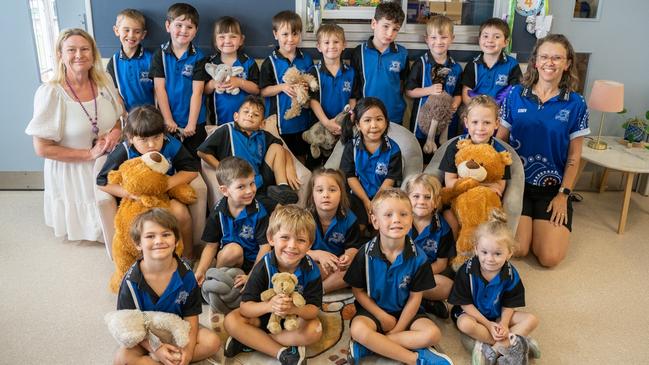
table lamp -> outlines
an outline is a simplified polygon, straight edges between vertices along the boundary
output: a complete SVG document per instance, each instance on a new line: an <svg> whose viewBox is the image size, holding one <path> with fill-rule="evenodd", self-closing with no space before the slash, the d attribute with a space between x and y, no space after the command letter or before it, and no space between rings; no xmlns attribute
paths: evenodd
<svg viewBox="0 0 649 365"><path fill-rule="evenodd" d="M604 122L604 115L608 112L619 112L623 110L624 106L624 85L618 82L606 80L595 80L588 101L588 105L591 110L600 111L601 113L601 119L598 134L596 140L591 140L586 144L590 148L598 150L603 150L607 149L607 144L601 140L602 129Z"/></svg>

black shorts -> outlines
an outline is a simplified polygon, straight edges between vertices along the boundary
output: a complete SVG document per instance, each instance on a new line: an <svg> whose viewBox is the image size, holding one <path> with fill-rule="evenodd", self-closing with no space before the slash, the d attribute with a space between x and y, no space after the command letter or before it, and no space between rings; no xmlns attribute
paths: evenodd
<svg viewBox="0 0 649 365"><path fill-rule="evenodd" d="M297 157L306 157L310 152L310 145L305 142L302 137L302 132L297 133L289 134L282 134L281 137L284 141L291 152Z"/></svg>
<svg viewBox="0 0 649 365"><path fill-rule="evenodd" d="M369 218L367 212L363 203L361 199L352 193L349 193L350 208L357 218L358 224L361 225L368 226L369 222Z"/></svg>
<svg viewBox="0 0 649 365"><path fill-rule="evenodd" d="M372 320L375 324L377 328L377 332L381 333L385 333L382 328L379 320L373 315L363 307L355 301L354 304L356 309L356 313L354 316L355 319L358 316L364 316ZM413 318L407 326L408 330L412 324L419 318L425 318L432 322L428 316L423 312L417 312ZM391 313L387 312L398 320L400 318L401 312L397 312Z"/></svg>
<svg viewBox="0 0 649 365"><path fill-rule="evenodd" d="M465 313L461 307L460 305L453 305L453 306L451 310L450 316L457 328L457 321L460 316ZM492 318L494 319L486 318L490 321L494 321L498 319L496 318Z"/></svg>
<svg viewBox="0 0 649 365"><path fill-rule="evenodd" d="M191 152L194 157L198 158L197 154L197 150L200 145L204 142L207 137L207 134L205 128L205 124L200 124L196 126L196 130L194 135L183 139L182 144Z"/></svg>
<svg viewBox="0 0 649 365"><path fill-rule="evenodd" d="M528 184L525 184L523 200L523 205L521 215L530 217L534 220L545 220L550 221L553 212L547 212L547 208L551 201L558 193L559 186L541 187ZM573 211L572 202L569 198L567 201L567 220L564 225L570 232L572 229L572 221Z"/></svg>

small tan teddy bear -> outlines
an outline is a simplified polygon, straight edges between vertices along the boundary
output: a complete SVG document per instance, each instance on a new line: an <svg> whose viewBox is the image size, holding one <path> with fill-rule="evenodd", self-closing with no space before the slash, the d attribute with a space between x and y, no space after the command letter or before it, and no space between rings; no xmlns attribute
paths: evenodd
<svg viewBox="0 0 649 365"><path fill-rule="evenodd" d="M333 135L322 123L318 121L302 134L303 140L310 145L310 150L313 157L317 159L320 155L329 156L338 140L338 137ZM344 108L334 119L337 125L341 126L345 115L349 113L350 107L347 103Z"/></svg>
<svg viewBox="0 0 649 365"><path fill-rule="evenodd" d="M291 298L295 307L301 307L305 306L306 302L304 298L300 293L295 291L295 288L298 282L297 276L295 274L284 272L280 272L273 275L271 281L274 288L268 289L261 293L261 300L265 302L269 301L275 296L279 294L283 294ZM281 332L282 328L280 323L281 317L272 312L266 328L273 334L277 334ZM290 331L298 328L298 316L293 314L294 315L287 315L284 317L284 329Z"/></svg>
<svg viewBox="0 0 649 365"><path fill-rule="evenodd" d="M284 117L286 119L291 119L301 114L302 108L308 107L309 101L310 99L308 90L303 85L307 86L309 90L316 91L319 89L319 85L315 77L307 73L302 73L295 67L290 67L285 73L283 77L283 82L292 86L297 95L296 97L292 98L290 108L285 112Z"/></svg>

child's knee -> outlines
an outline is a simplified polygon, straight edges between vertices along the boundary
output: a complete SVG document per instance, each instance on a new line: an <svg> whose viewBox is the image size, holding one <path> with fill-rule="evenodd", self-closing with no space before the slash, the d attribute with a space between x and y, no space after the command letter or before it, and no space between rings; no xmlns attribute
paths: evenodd
<svg viewBox="0 0 649 365"><path fill-rule="evenodd" d="M170 210L172 214L176 217L180 224L186 224L191 221L191 216L189 210L186 205L172 199L170 206Z"/></svg>
<svg viewBox="0 0 649 365"><path fill-rule="evenodd" d="M224 326L227 332L230 333L242 324L244 323L244 319L240 312L240 311L239 307L226 315L224 319Z"/></svg>
<svg viewBox="0 0 649 365"><path fill-rule="evenodd" d="M323 328L321 323L318 318L311 320L306 323L306 327L304 333L305 339L308 344L312 344L317 342L322 338Z"/></svg>
<svg viewBox="0 0 649 365"><path fill-rule="evenodd" d="M457 327L460 332L465 333L465 334L473 332L474 329L476 325L476 321L471 317L465 314L462 314L457 320Z"/></svg>
<svg viewBox="0 0 649 365"><path fill-rule="evenodd" d="M541 265L547 268L551 268L556 266L564 259L565 255L564 253L550 252L541 252L536 255L538 260Z"/></svg>
<svg viewBox="0 0 649 365"><path fill-rule="evenodd" d="M350 334L352 338L362 343L365 343L369 334L375 330L370 327L365 321L370 321L370 318L357 317L352 320L350 327Z"/></svg>
<svg viewBox="0 0 649 365"><path fill-rule="evenodd" d="M218 352L221 344L220 338L218 336L215 332L206 328L200 328L198 335L198 342L211 354Z"/></svg>
<svg viewBox="0 0 649 365"><path fill-rule="evenodd" d="M217 267L222 267L226 266L229 267L238 265L239 266L243 264L243 256L244 258L243 248L239 245L235 243L232 243L225 246L218 252L217 257Z"/></svg>
<svg viewBox="0 0 649 365"><path fill-rule="evenodd" d="M533 314L529 313L527 313L528 317L527 319L528 325L530 331L534 330L539 324L539 320L538 317Z"/></svg>

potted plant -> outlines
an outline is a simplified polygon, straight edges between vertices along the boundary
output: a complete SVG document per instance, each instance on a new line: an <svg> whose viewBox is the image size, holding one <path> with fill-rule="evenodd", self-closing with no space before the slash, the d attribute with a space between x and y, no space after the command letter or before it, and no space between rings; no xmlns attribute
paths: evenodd
<svg viewBox="0 0 649 365"><path fill-rule="evenodd" d="M624 139L629 142L636 143L643 142L649 132L649 111L647 111L644 119L637 116L626 119L622 126L625 130ZM625 108L621 112L617 113L623 115L627 113L627 109Z"/></svg>

